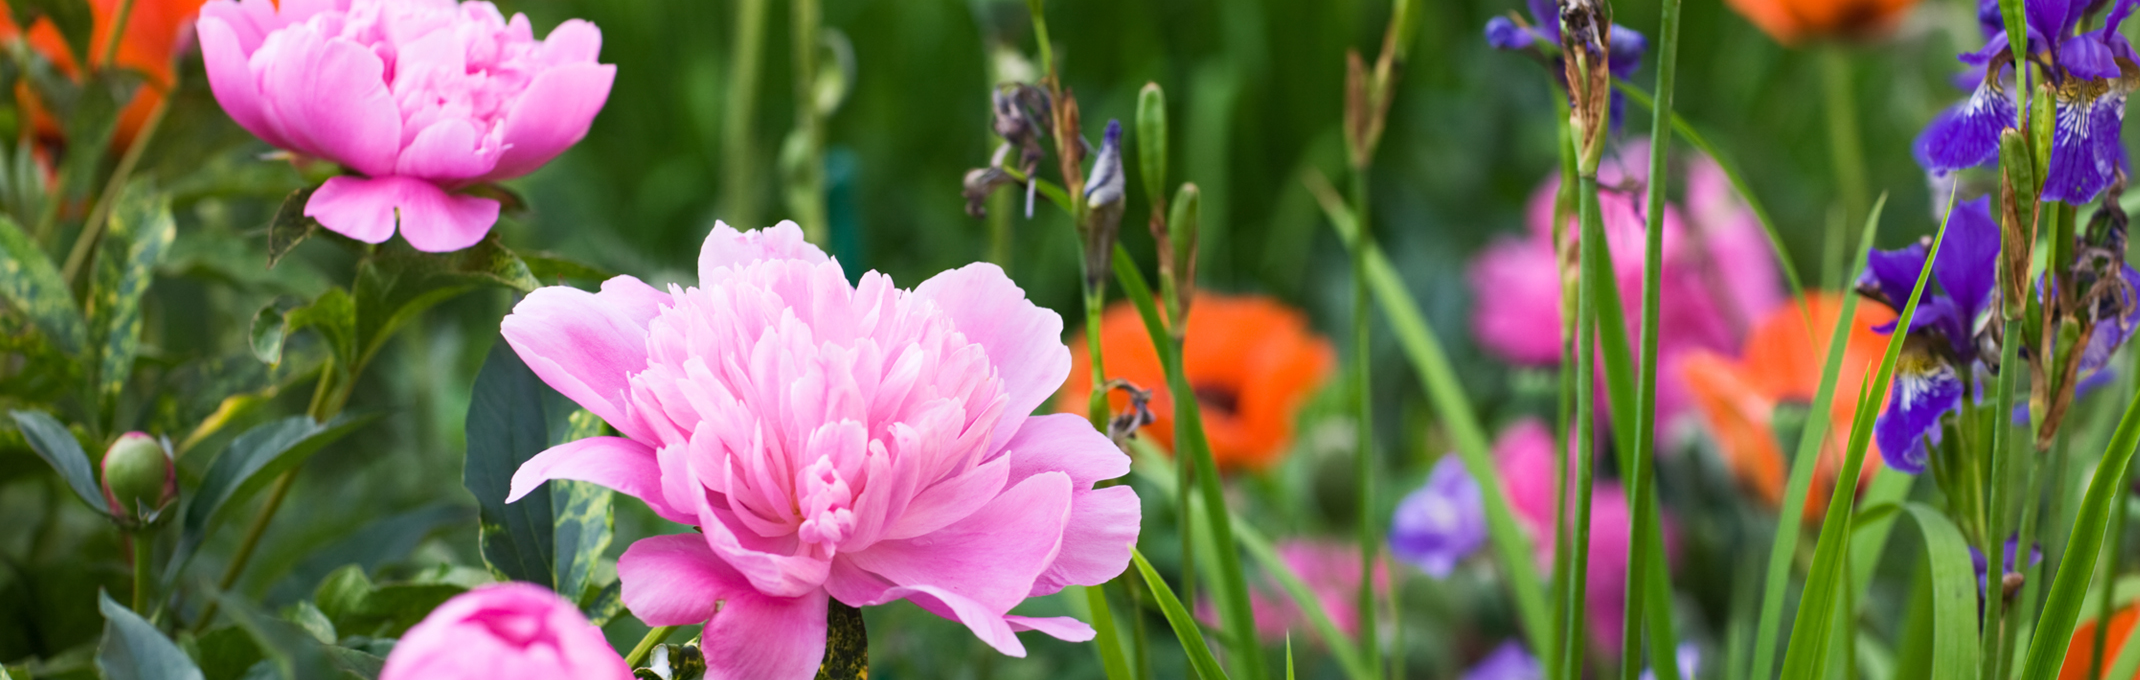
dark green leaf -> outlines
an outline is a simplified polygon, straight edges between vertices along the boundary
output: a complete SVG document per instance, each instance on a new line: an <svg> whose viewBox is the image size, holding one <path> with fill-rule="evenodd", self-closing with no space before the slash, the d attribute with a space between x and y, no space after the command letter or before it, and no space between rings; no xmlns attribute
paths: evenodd
<svg viewBox="0 0 2140 680"><path fill-rule="evenodd" d="M372 421L372 416L352 416L345 414L321 424L306 416L294 416L260 425L240 435L211 463L200 484L188 500L181 524L180 541L166 568L164 579L168 583L191 557L211 530L220 510L227 505L250 496L282 473L296 467L320 449Z"/></svg>
<svg viewBox="0 0 2140 680"><path fill-rule="evenodd" d="M556 482L511 504L505 503L513 474L521 464L551 446L600 432L600 421L580 412L532 373L508 345L495 344L477 378L466 423L468 447L463 482L480 503L481 550L486 562L500 577L546 585L574 600L584 596L596 561L609 544L612 518L608 490L584 483Z"/></svg>
<svg viewBox="0 0 2140 680"><path fill-rule="evenodd" d="M612 272L559 255L546 252L520 252L519 256L527 266L534 279L545 284L555 284L563 280L604 281L615 276Z"/></svg>
<svg viewBox="0 0 2140 680"><path fill-rule="evenodd" d="M93 16L89 3L84 0L17 0L10 5L16 25L20 27L30 27L37 18L49 18L64 39L76 64L89 63L94 25Z"/></svg>
<svg viewBox="0 0 2140 680"><path fill-rule="evenodd" d="M98 649L96 665L106 680L203 680L203 673L180 648L164 636L152 625L100 592L99 607L106 619L105 633Z"/></svg>
<svg viewBox="0 0 2140 680"><path fill-rule="evenodd" d="M87 344L86 323L58 269L46 255L11 219L0 217L0 297L28 318L60 352L77 356Z"/></svg>
<svg viewBox="0 0 2140 680"><path fill-rule="evenodd" d="M376 680L383 669L384 662L383 658L364 651L329 645L324 647L331 664L341 671L341 678L355 678L359 680Z"/></svg>
<svg viewBox="0 0 2140 680"><path fill-rule="evenodd" d="M367 601L374 587L361 565L351 564L336 570L320 583L314 594L316 605L338 628L347 627L353 630L358 627L346 625L349 621L362 614Z"/></svg>
<svg viewBox="0 0 2140 680"><path fill-rule="evenodd" d="M607 586L592 592L580 603L580 611L596 628L604 627L625 609L621 599L621 580L613 580Z"/></svg>
<svg viewBox="0 0 2140 680"><path fill-rule="evenodd" d="M265 615L244 599L226 593L217 596L220 606L237 625L252 636L269 667L285 680L312 680L339 677L340 670L326 651L328 646L322 644L311 634L297 624Z"/></svg>
<svg viewBox="0 0 2140 680"><path fill-rule="evenodd" d="M267 267L271 269L288 253L312 235L318 228L318 222L304 213L304 209L316 187L307 187L293 192L286 197L272 218L268 227L268 254Z"/></svg>
<svg viewBox="0 0 2140 680"><path fill-rule="evenodd" d="M227 627L214 630L198 638L193 646L205 676L218 679L239 677L248 669L262 660L262 653L249 634L239 627Z"/></svg>
<svg viewBox="0 0 2140 680"><path fill-rule="evenodd" d="M288 606L285 610L283 619L297 625L322 644L332 645L339 637L336 627L313 603L306 601L298 601Z"/></svg>
<svg viewBox="0 0 2140 680"><path fill-rule="evenodd" d="M143 81L137 72L119 69L102 69L95 72L82 82L73 101L67 106L57 108L69 147L60 169L60 184L69 200L86 200L96 186L99 172L107 158L124 107L131 100Z"/></svg>
<svg viewBox="0 0 2140 680"><path fill-rule="evenodd" d="M99 252L88 306L96 340L102 344L98 392L107 404L116 397L131 373L133 362L139 351L143 322L141 302L153 280L157 264L176 235L168 198L138 183L128 186L117 200Z"/></svg>
<svg viewBox="0 0 2140 680"><path fill-rule="evenodd" d="M440 583L396 583L373 585L359 565L348 565L329 576L315 593L318 611L343 635L363 635L375 637L397 637L447 600L466 591L462 586Z"/></svg>
<svg viewBox="0 0 2140 680"><path fill-rule="evenodd" d="M1901 508L1905 516L1915 519L1925 539L1932 591L1933 652L1930 677L1945 678L1967 677L1976 671L1980 653L1976 627L1978 594L1976 576L1971 566L1969 547L1959 529L1940 512L1921 503L1909 503Z"/></svg>
<svg viewBox="0 0 2140 680"><path fill-rule="evenodd" d="M285 335L309 328L318 331L331 348L339 370L348 371L356 362L356 307L350 295L340 288L331 288L308 305L291 311L285 317Z"/></svg>
<svg viewBox="0 0 2140 680"><path fill-rule="evenodd" d="M398 242L382 245L376 253L360 264L352 291L356 306L357 365L361 365L400 327L434 305L480 287L503 287L525 292L541 286L520 258L500 244L495 233L469 248L451 253L422 253Z"/></svg>
<svg viewBox="0 0 2140 680"><path fill-rule="evenodd" d="M272 303L261 308L255 315L252 321L250 333L250 347L255 357L265 364L273 365L280 362L283 344L287 334L285 313Z"/></svg>
<svg viewBox="0 0 2140 680"><path fill-rule="evenodd" d="M92 469L90 459L72 433L61 423L42 411L11 411L12 417L34 451L56 470L85 504L101 513L107 513L107 507Z"/></svg>

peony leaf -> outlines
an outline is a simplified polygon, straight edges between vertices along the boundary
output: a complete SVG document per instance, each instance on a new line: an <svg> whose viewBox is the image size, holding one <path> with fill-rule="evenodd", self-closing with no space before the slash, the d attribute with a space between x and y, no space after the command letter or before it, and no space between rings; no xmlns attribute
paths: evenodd
<svg viewBox="0 0 2140 680"><path fill-rule="evenodd" d="M0 299L29 319L53 346L68 355L78 355L87 344L86 323L58 269L29 236L11 219L0 215Z"/></svg>
<svg viewBox="0 0 2140 680"><path fill-rule="evenodd" d="M352 416L344 414L322 424L307 416L294 416L262 424L239 435L211 463L200 484L188 500L180 523L181 531L179 543L165 568L164 581L169 584L196 552L212 529L222 508L249 497L283 473L300 465L314 453L374 420L376 416Z"/></svg>
<svg viewBox="0 0 2140 680"><path fill-rule="evenodd" d="M613 521L609 489L582 482L546 482L547 492L533 494L507 505L511 478L520 465L551 446L601 433L602 423L544 384L519 358L508 345L495 344L477 378L466 423L468 447L463 481L480 505L481 550L486 564L500 577L545 585L575 601L585 598L598 560L611 542Z"/></svg>
<svg viewBox="0 0 2140 680"><path fill-rule="evenodd" d="M98 254L87 307L94 338L101 345L97 391L107 410L130 377L134 361L140 350L140 337L144 323L141 302L153 281L156 268L176 235L169 198L138 183L128 185L117 200Z"/></svg>
<svg viewBox="0 0 2140 680"><path fill-rule="evenodd" d="M359 264L352 294L355 304L355 335L357 352L351 365L361 367L402 326L426 310L446 300L483 287L503 287L526 293L542 285L518 256L500 244L496 232L467 249L449 253L420 253L399 240L385 244Z"/></svg>
<svg viewBox="0 0 2140 680"><path fill-rule="evenodd" d="M67 427L43 411L11 411L13 419L33 450L58 472L83 502L100 513L109 513L91 465L90 458Z"/></svg>
<svg viewBox="0 0 2140 680"><path fill-rule="evenodd" d="M201 680L204 676L198 666L176 645L150 624L100 591L98 605L106 620L102 642L98 646L96 665L106 680Z"/></svg>
<svg viewBox="0 0 2140 680"><path fill-rule="evenodd" d="M346 665L337 663L336 655L329 655L330 646L321 644L313 634L297 624L272 617L255 609L253 604L240 597L226 593L215 596L221 607L238 626L252 636L264 658L255 668L264 665L271 670L270 677L279 677L285 680L310 680L316 678L338 678Z"/></svg>
<svg viewBox="0 0 2140 680"><path fill-rule="evenodd" d="M285 198L268 224L268 255L267 266L270 270L287 254L315 233L320 226L316 220L304 214L304 209L316 187L308 187L294 191Z"/></svg>

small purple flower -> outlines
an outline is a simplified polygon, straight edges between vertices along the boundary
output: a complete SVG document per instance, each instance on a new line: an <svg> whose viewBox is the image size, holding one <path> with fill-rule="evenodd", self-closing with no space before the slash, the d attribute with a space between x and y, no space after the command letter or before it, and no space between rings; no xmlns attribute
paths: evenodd
<svg viewBox="0 0 2140 680"><path fill-rule="evenodd" d="M1497 49L1514 51L1535 50L1540 42L1556 51L1561 39L1558 9L1553 0L1526 0L1533 24L1524 25L1511 16L1497 16L1486 22L1485 33L1488 44ZM1610 27L1609 39L1608 70L1614 78L1624 79L1632 76L1639 68L1648 42L1640 32L1615 24ZM1610 105L1613 126L1617 129L1624 106L1624 97L1615 89ZM1551 58L1552 71L1565 90L1564 74L1559 57Z"/></svg>
<svg viewBox="0 0 2140 680"><path fill-rule="evenodd" d="M1524 650L1520 643L1511 641L1504 643L1462 675L1460 680L1540 680L1544 678L1543 669L1535 658Z"/></svg>
<svg viewBox="0 0 2140 680"><path fill-rule="evenodd" d="M1388 538L1393 556L1416 566L1437 578L1447 578L1458 563L1481 546L1487 538L1487 530L1479 486L1455 456L1445 456L1433 469L1425 485L1404 498L1395 511Z"/></svg>

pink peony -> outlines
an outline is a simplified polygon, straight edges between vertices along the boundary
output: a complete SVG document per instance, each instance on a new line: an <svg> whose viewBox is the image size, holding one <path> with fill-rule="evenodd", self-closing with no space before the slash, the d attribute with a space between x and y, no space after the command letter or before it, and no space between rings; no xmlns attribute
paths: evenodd
<svg viewBox="0 0 2140 680"><path fill-rule="evenodd" d="M543 587L524 583L486 585L451 598L406 632L389 655L379 676L380 680L485 680L496 677L529 680L629 680L633 676L621 656L609 646L601 631L586 620L573 605Z"/></svg>
<svg viewBox="0 0 2140 680"><path fill-rule="evenodd" d="M370 244L388 240L397 228L417 250L440 252L462 249L481 240L497 219L501 206L496 200L451 192L471 185L520 177L538 168L583 137L608 96L616 67L596 62L602 38L594 24L567 20L538 42L524 14L507 20L490 2L441 0L283 0L279 10L271 0L213 0L202 7L197 29L211 88L224 110L240 125L275 147L341 164L356 174L331 178L313 194L304 212L330 230Z"/></svg>
<svg viewBox="0 0 2140 680"><path fill-rule="evenodd" d="M1140 503L1129 486L1094 488L1095 482L1127 474L1130 460L1076 415L1030 416L1065 380L1070 362L1058 315L1034 304L994 265L978 264L940 274L908 292L874 271L852 285L841 268L786 222L766 231L742 233L718 224L701 251L699 287L657 290L627 275L610 279L598 294L556 286L530 293L503 322L503 336L540 377L625 435L580 440L543 452L515 473L512 500L555 478L592 481L642 499L662 516L702 532L652 537L630 546L618 563L626 606L650 626L707 623L704 650L715 677L809 678L823 656L828 597L858 608L903 599L959 623L1006 655L1024 655L1014 630L1037 630L1073 642L1092 638L1093 630L1075 619L1008 616L1023 599L1109 580L1124 569L1138 532Z"/></svg>
<svg viewBox="0 0 2140 680"><path fill-rule="evenodd" d="M1678 374L1678 361L1696 350L1731 354L1754 320L1783 300L1774 254L1758 221L1730 188L1720 169L1707 158L1694 157L1687 171L1687 209L1666 205L1663 223L1659 357L1661 381L1658 393L1659 424L1670 424L1694 403ZM1473 331L1483 348L1504 360L1521 365L1552 366L1561 361L1561 283L1551 233L1558 178L1549 178L1533 195L1527 210L1528 230L1520 237L1501 238L1476 257L1469 272L1474 296ZM1647 143L1635 142L1601 167L1600 209L1631 342L1639 341L1646 223L1641 182L1646 176ZM1566 227L1570 239L1579 230L1571 213Z"/></svg>

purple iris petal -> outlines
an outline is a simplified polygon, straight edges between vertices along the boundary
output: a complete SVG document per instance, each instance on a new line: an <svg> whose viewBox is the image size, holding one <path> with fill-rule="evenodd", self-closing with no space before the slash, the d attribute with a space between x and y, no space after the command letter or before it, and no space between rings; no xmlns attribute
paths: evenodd
<svg viewBox="0 0 2140 680"><path fill-rule="evenodd" d="M1516 642L1511 641L1503 644L1463 674L1460 680L1541 680L1544 676L1540 664Z"/></svg>
<svg viewBox="0 0 2140 680"><path fill-rule="evenodd" d="M1551 42L1558 43L1560 39L1558 8L1556 0L1527 0L1527 5L1533 19L1542 34Z"/></svg>
<svg viewBox="0 0 2140 680"><path fill-rule="evenodd" d="M1639 67L1646 48L1646 39L1640 32L1615 24L1610 27L1608 69L1615 78L1629 78Z"/></svg>
<svg viewBox="0 0 2140 680"><path fill-rule="evenodd" d="M1988 558L1973 545L1969 549L1972 559L1973 566L1980 588L1980 595L1987 584ZM2018 553L2018 535L2011 535L2005 540L2002 552L2003 573L2016 571L2015 558ZM2042 562L2043 554L2040 545L2033 545L2031 551L2029 563L2032 567Z"/></svg>
<svg viewBox="0 0 2140 680"><path fill-rule="evenodd" d="M1895 306L1905 305L1923 268L1927 253L1926 245L1914 243L1903 248L1894 250L1875 250L1868 254L1867 266L1862 275L1859 285L1872 285Z"/></svg>
<svg viewBox="0 0 2140 680"><path fill-rule="evenodd" d="M1946 172L1983 165L1997 159L1999 133L2014 123L2017 117L2017 109L2012 99L2003 91L1993 87L1991 79L1980 83L1968 99L1942 112L1929 123L1917 139L1914 146L1915 155L1922 166L1931 171Z"/></svg>
<svg viewBox="0 0 2140 680"><path fill-rule="evenodd" d="M1945 295L1953 304L1945 311L1953 323L1948 335L1960 355L1968 356L1973 345L1968 342L1973 333L1976 318L1987 308L1996 279L1997 259L2001 244L2001 233L1990 212L1989 197L1985 196L1955 206L1933 267L1933 273Z"/></svg>
<svg viewBox="0 0 2140 680"><path fill-rule="evenodd" d="M2122 116L2126 98L2123 94L2105 94L2094 98L2065 102L2059 105L2043 199L2059 201L2074 205L2087 203L2109 184L2123 157L2120 149Z"/></svg>
<svg viewBox="0 0 2140 680"><path fill-rule="evenodd" d="M1505 16L1496 16L1486 23L1485 34L1489 45L1497 49L1508 50L1518 50L1530 47L1538 38L1532 30L1519 26L1516 22Z"/></svg>
<svg viewBox="0 0 2140 680"><path fill-rule="evenodd" d="M1925 468L1929 455L1922 442L1926 436L1938 432L1940 416L1959 407L1962 387L1952 367L1920 348L1906 346L1896 365L1891 393L1886 409L1877 417L1874 434L1884 460L1891 467L1909 474L1920 474Z"/></svg>
<svg viewBox="0 0 2140 680"><path fill-rule="evenodd" d="M2079 22L2090 0L2026 0L2023 5L2027 23L2035 32L2040 32L2049 38L2050 47L2055 51L2063 40Z"/></svg>
<svg viewBox="0 0 2140 680"><path fill-rule="evenodd" d="M2106 42L2106 36L2096 33L2087 33L2065 41L2059 48L2056 59L2068 75L2090 80L2111 78L2119 75L2119 69Z"/></svg>
<svg viewBox="0 0 2140 680"><path fill-rule="evenodd" d="M1481 546L1487 538L1487 529L1479 486L1454 456L1445 456L1434 468L1424 486L1405 497L1395 511L1389 535L1392 554L1438 578L1447 578L1458 563Z"/></svg>
<svg viewBox="0 0 2140 680"><path fill-rule="evenodd" d="M1699 647L1693 643L1683 642L1675 650L1675 658L1679 673L1679 677L1689 679L1696 678L1701 656ZM1656 676L1653 669L1645 669L1640 676L1641 680L1655 680Z"/></svg>

